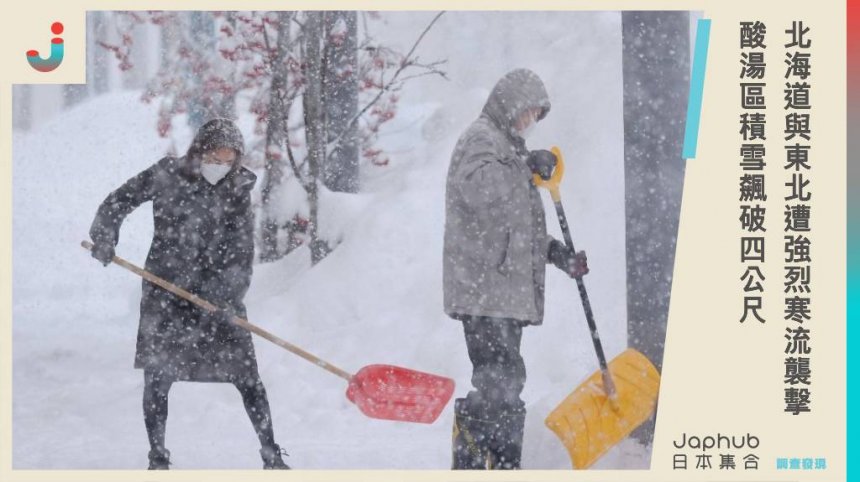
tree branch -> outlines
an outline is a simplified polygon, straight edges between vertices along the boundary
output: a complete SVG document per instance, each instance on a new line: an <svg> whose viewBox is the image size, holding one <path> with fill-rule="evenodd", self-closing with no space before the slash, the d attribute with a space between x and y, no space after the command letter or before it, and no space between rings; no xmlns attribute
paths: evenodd
<svg viewBox="0 0 860 482"><path fill-rule="evenodd" d="M358 121L372 106L378 102L385 92L389 91L399 76L407 67L415 65L410 58L428 32L437 21L446 11L440 11L428 24L416 40L396 71L387 84L383 83L379 91L350 121L345 129L334 139L328 143L327 149L329 152L337 147L346 134L353 128Z"/></svg>

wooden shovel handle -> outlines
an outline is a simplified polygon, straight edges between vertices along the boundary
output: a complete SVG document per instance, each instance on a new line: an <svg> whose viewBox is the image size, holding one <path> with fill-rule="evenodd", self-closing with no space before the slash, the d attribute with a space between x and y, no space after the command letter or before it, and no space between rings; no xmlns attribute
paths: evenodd
<svg viewBox="0 0 860 482"><path fill-rule="evenodd" d="M240 317L234 315L230 322L262 337L300 357L348 381L352 379L353 375L288 342ZM193 303L210 312L218 311L219 307L145 270L118 256L113 256L112 262L140 276L146 280L172 293ZM91 251L94 245L89 241L83 240L80 245L84 248Z"/></svg>

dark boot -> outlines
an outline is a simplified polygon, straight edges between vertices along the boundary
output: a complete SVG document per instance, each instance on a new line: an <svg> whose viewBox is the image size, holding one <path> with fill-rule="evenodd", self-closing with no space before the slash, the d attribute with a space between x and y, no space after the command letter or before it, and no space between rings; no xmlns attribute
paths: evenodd
<svg viewBox="0 0 860 482"><path fill-rule="evenodd" d="M512 413L508 413L500 417L499 421L495 426L492 436L490 452L492 469L505 470L521 469L521 464L525 416L525 410Z"/></svg>
<svg viewBox="0 0 860 482"><path fill-rule="evenodd" d="M282 455L288 455L284 449L280 448L276 443L270 446L264 446L260 451L260 453L264 463L264 469L269 470L287 470L291 468L283 460Z"/></svg>
<svg viewBox="0 0 860 482"><path fill-rule="evenodd" d="M171 463L169 459L170 455L169 451L165 449L153 449L148 453L149 463L148 470L168 470Z"/></svg>
<svg viewBox="0 0 860 482"><path fill-rule="evenodd" d="M491 428L489 424L472 416L466 411L466 399L456 399L455 404L455 415L452 438L452 470L483 470L488 469L489 457L489 449L488 445Z"/></svg>

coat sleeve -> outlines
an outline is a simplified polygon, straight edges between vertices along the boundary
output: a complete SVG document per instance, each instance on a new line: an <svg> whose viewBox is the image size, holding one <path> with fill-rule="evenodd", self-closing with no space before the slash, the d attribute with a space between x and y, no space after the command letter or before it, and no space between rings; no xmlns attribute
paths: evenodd
<svg viewBox="0 0 860 482"><path fill-rule="evenodd" d="M220 286L223 299L233 307L240 305L249 288L253 272L254 248L254 215L249 192L245 192L242 196L235 217L229 225L225 242L223 264L219 267L222 273Z"/></svg>
<svg viewBox="0 0 860 482"><path fill-rule="evenodd" d="M552 248L552 244L555 239L552 235L546 234L544 241L544 252L546 255L546 263L551 265L552 261L550 258Z"/></svg>
<svg viewBox="0 0 860 482"><path fill-rule="evenodd" d="M101 204L97 211L89 232L92 241L97 244L108 243L115 246L119 239L119 231L123 221L132 211L145 202L153 199L155 174L159 164L155 164L130 179L117 189L109 194Z"/></svg>
<svg viewBox="0 0 860 482"><path fill-rule="evenodd" d="M489 135L476 135L466 141L463 154L458 165L457 171L460 194L465 201L472 205L483 206L490 205L508 197L512 194L516 180L517 167L512 159L505 159Z"/></svg>

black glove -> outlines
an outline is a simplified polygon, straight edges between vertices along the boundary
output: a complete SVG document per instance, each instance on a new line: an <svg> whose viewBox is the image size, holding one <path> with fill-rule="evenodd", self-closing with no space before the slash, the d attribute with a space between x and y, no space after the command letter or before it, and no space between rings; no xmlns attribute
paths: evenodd
<svg viewBox="0 0 860 482"><path fill-rule="evenodd" d="M589 272L586 255L584 251L576 253L560 241L553 239L550 243L548 254L548 260L555 266L567 274L572 278L580 278Z"/></svg>
<svg viewBox="0 0 860 482"><path fill-rule="evenodd" d="M557 158L550 150L536 150L530 152L526 160L526 164L534 174L538 174L543 180L549 180L557 163Z"/></svg>
<svg viewBox="0 0 860 482"><path fill-rule="evenodd" d="M91 252L92 257L98 260L105 266L111 263L112 259L115 255L115 249L113 245L109 243L97 243L93 245Z"/></svg>

